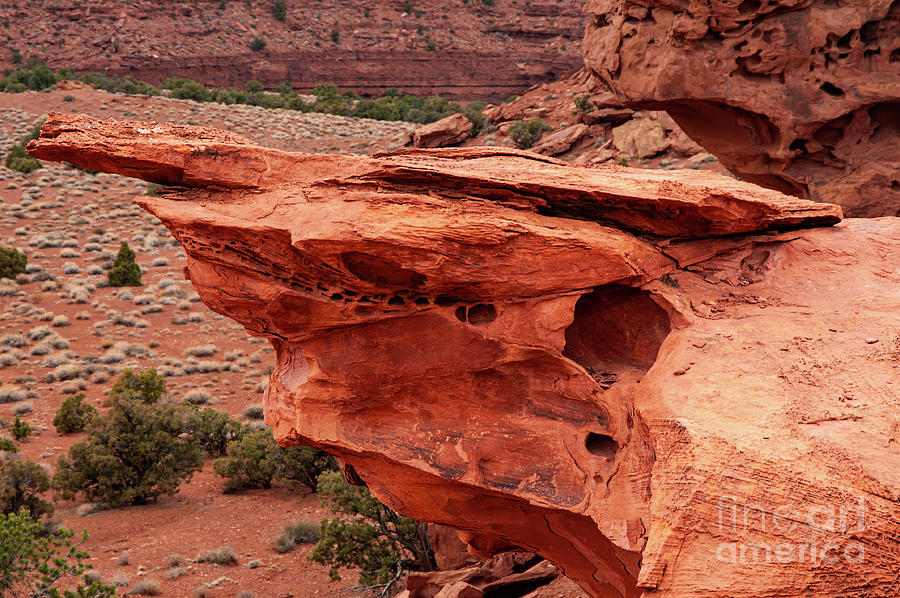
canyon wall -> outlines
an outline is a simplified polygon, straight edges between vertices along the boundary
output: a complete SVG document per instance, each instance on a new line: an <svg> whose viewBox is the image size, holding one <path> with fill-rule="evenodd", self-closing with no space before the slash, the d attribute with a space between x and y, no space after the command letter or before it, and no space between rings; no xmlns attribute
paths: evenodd
<svg viewBox="0 0 900 598"><path fill-rule="evenodd" d="M896 0L724 0L710 3L661 0L589 0L585 8L591 16L583 43L585 63L627 106L666 110L687 133L742 179L799 196L842 205L849 216L900 215L900 60L900 2Z"/></svg>
<svg viewBox="0 0 900 598"><path fill-rule="evenodd" d="M369 157L295 154L259 147L230 133L196 127L105 121L51 114L30 154L173 186L156 197L141 197L137 203L161 219L186 249L186 272L206 305L272 342L278 360L265 395L266 418L280 443L306 443L329 450L343 462L345 474L402 514L455 527L473 552L482 556L519 547L546 556L593 597L894 597L900 582L900 417L897 373L900 361L900 219L844 220L839 207L803 200L700 170L654 172L616 167L584 168L527 152L490 148L408 150Z"/></svg>
<svg viewBox="0 0 900 598"><path fill-rule="evenodd" d="M480 1L450 3L428 0L363 5L349 0L318 2L287 0L284 22L273 15L274 2L267 0L176 2L86 0L77 3L53 0L25 5L5 5L0 10L5 51L0 51L0 68L13 68L13 49L25 58L37 57L58 68L126 75L158 84L166 77L187 77L211 86L241 86L255 78L271 90L286 80L303 92L320 83L332 83L366 94L379 94L389 86L420 95L439 94L455 99L481 99L501 101L535 83L554 80L565 71L581 67L580 45L585 19L581 0L535 0L519 6L505 1L490 4ZM253 51L250 46L256 37L266 42L265 50Z"/></svg>

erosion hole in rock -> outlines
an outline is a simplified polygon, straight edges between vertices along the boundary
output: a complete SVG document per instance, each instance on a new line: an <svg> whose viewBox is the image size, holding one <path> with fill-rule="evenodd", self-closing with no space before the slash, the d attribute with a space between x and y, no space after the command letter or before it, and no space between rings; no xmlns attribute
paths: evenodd
<svg viewBox="0 0 900 598"><path fill-rule="evenodd" d="M594 433L589 433L585 441L585 446L589 453L595 456L601 457L612 460L615 456L619 448L618 444L610 435Z"/></svg>
<svg viewBox="0 0 900 598"><path fill-rule="evenodd" d="M761 6L761 2L758 0L744 0L738 7L738 11L741 16L745 16L749 15L754 14L760 10Z"/></svg>
<svg viewBox="0 0 900 598"><path fill-rule="evenodd" d="M421 286L427 280L424 275L413 270L403 268L394 262L380 257L359 252L346 252L341 255L341 260L348 271L362 280L384 287L399 287L409 288Z"/></svg>
<svg viewBox="0 0 900 598"><path fill-rule="evenodd" d="M455 317L461 322L466 322L466 306L458 306L455 311Z"/></svg>
<svg viewBox="0 0 900 598"><path fill-rule="evenodd" d="M582 296L576 303L573 321L565 331L566 343L562 354L584 367L595 379L617 372L632 369L647 371L656 360L660 347L672 328L670 319L665 309L656 302L648 291L630 288L599 288Z"/></svg>
<svg viewBox="0 0 900 598"><path fill-rule="evenodd" d="M487 324L495 320L497 316L496 308L490 304L477 304L470 307L468 311L468 322L474 325L482 325Z"/></svg>
<svg viewBox="0 0 900 598"><path fill-rule="evenodd" d="M829 95L836 97L840 97L844 95L844 91L833 84L829 82L824 82L820 87L820 89Z"/></svg>

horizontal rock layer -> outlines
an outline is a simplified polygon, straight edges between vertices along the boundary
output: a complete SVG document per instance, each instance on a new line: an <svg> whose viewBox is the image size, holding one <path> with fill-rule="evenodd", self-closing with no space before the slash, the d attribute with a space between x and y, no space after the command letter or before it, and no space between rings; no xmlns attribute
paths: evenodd
<svg viewBox="0 0 900 598"><path fill-rule="evenodd" d="M628 169L575 167L524 152L491 149L413 150L370 157L288 154L255 146L227 133L191 127L93 120L52 114L30 154L177 186L137 202L161 219L186 248L188 275L206 304L272 341L278 360L265 396L266 418L281 443L312 443L334 453L385 502L406 515L455 527L472 551L482 555L518 547L546 556L592 596L844 596L849 591L892 597L900 578L897 568L900 508L898 392L894 389L900 340L900 220L841 221L839 208L791 198L724 177L689 171L662 174ZM826 518L831 507L843 509L840 521Z"/></svg>

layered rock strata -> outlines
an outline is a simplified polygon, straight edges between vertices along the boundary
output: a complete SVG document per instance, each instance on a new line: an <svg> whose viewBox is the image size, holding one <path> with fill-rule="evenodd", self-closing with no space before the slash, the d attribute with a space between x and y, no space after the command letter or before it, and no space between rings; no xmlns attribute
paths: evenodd
<svg viewBox="0 0 900 598"><path fill-rule="evenodd" d="M660 173L613 167L589 169L522 152L484 148L403 151L370 157L294 154L262 148L228 133L195 127L105 121L53 114L29 149L32 155L173 186L159 197L139 197L138 203L161 219L186 248L188 276L207 305L271 341L278 360L265 396L266 418L280 442L318 445L342 459L348 477L365 482L379 498L403 514L455 527L474 553L486 555L519 547L545 556L594 597L895 596L900 579L900 466L897 376L900 351L900 219L840 221L841 210L696 170Z"/></svg>

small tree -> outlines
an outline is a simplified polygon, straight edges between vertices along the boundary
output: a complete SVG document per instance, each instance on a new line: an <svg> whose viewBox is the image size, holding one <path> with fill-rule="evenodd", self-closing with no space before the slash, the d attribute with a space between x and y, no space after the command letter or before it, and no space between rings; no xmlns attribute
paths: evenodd
<svg viewBox="0 0 900 598"><path fill-rule="evenodd" d="M74 532L64 528L49 534L41 523L26 512L0 515L0 590L3 596L16 597L85 598L115 598L116 586L107 586L96 580L90 581L83 574L93 566L85 562L91 556L78 547L88 538L85 532L79 542L73 542ZM72 588L61 591L56 585L65 578L81 578L80 582Z"/></svg>
<svg viewBox="0 0 900 598"><path fill-rule="evenodd" d="M279 447L276 478L282 482L298 483L306 486L311 489L316 489L318 478L323 472L337 470L337 464L333 457L327 453L314 447L293 445L286 447Z"/></svg>
<svg viewBox="0 0 900 598"><path fill-rule="evenodd" d="M265 40L259 37L255 37L250 44L250 49L256 52L259 52L265 49L267 44Z"/></svg>
<svg viewBox="0 0 900 598"><path fill-rule="evenodd" d="M336 463L330 455L312 447L302 446L281 447L275 442L271 428L246 435L228 444L228 457L215 460L214 470L217 475L228 478L225 487L225 492L231 492L246 488L269 488L274 480L289 483L300 483L315 489L317 477L324 471L336 468Z"/></svg>
<svg viewBox="0 0 900 598"><path fill-rule="evenodd" d="M472 123L472 127L470 135L473 137L478 135L484 127L486 120L482 111L486 107L486 103L482 101L475 101L468 104L463 114Z"/></svg>
<svg viewBox="0 0 900 598"><path fill-rule="evenodd" d="M20 419L18 415L16 415L11 428L12 435L18 442L30 436L32 432L31 426L27 422Z"/></svg>
<svg viewBox="0 0 900 598"><path fill-rule="evenodd" d="M544 132L552 130L553 127L540 118L534 118L527 121L517 121L512 124L509 129L510 136L520 149L525 149L534 145L540 138Z"/></svg>
<svg viewBox="0 0 900 598"><path fill-rule="evenodd" d="M139 266L135 262L135 254L129 247L127 243L123 241L113 265L107 276L110 285L115 287L128 286L141 286L141 274Z"/></svg>
<svg viewBox="0 0 900 598"><path fill-rule="evenodd" d="M280 21L285 22L287 18L287 9L285 3L281 0L275 0L272 9L272 13L274 17Z"/></svg>
<svg viewBox="0 0 900 598"><path fill-rule="evenodd" d="M594 104L590 101L590 97L589 93L579 97L574 100L575 107L576 109L575 113L586 113L590 112L594 110Z"/></svg>
<svg viewBox="0 0 900 598"><path fill-rule="evenodd" d="M136 372L130 368L126 368L110 389L109 394L110 400L138 400L148 404L156 403L166 392L166 384L164 376L157 373L155 368L151 368L142 372Z"/></svg>
<svg viewBox="0 0 900 598"><path fill-rule="evenodd" d="M279 448L268 428L245 436L239 440L233 441L228 444L228 457L217 459L214 463L214 470L217 475L228 478L225 487L225 492L231 492L246 488L269 488L278 471L278 461L276 454Z"/></svg>
<svg viewBox="0 0 900 598"><path fill-rule="evenodd" d="M367 488L350 486L338 471L322 473L318 482L318 493L331 512L341 516L330 519L324 519L321 524L321 537L308 559L331 567L329 573L333 579L341 579L337 570L341 567L353 567L359 569L359 583L370 588L383 587L385 594L399 580L405 570L433 571L437 567L428 539L427 524L399 515L372 496Z"/></svg>
<svg viewBox="0 0 900 598"><path fill-rule="evenodd" d="M14 459L4 463L0 469L0 508L3 514L18 513L24 510L30 512L33 517L38 518L44 515L52 515L54 507L51 503L43 500L39 497L39 493L46 492L50 487L50 478L44 468L33 462Z"/></svg>
<svg viewBox="0 0 900 598"><path fill-rule="evenodd" d="M208 455L221 456L226 454L230 442L238 441L243 437L245 432L243 426L238 422L232 419L227 413L210 408L199 408L193 407L187 411L185 418L185 427L193 440L203 447Z"/></svg>
<svg viewBox="0 0 900 598"><path fill-rule="evenodd" d="M4 278L15 279L17 275L26 272L27 259L26 255L13 248L0 246L0 278Z"/></svg>
<svg viewBox="0 0 900 598"><path fill-rule="evenodd" d="M185 407L177 404L153 404L141 400L113 397L111 409L105 417L95 417L89 425L87 441L74 444L68 451L68 457L60 457L52 484L63 498L71 499L81 492L90 500L111 508L147 503L164 494L174 494L182 482L189 480L202 465L202 449L195 441L182 436L185 432L184 415Z"/></svg>
<svg viewBox="0 0 900 598"><path fill-rule="evenodd" d="M56 413L52 422L54 426L60 434L66 434L82 432L90 421L97 415L97 410L91 405L84 402L85 394L80 392L66 399Z"/></svg>

